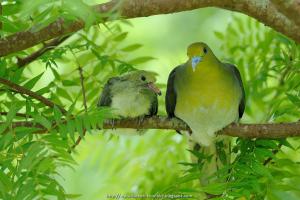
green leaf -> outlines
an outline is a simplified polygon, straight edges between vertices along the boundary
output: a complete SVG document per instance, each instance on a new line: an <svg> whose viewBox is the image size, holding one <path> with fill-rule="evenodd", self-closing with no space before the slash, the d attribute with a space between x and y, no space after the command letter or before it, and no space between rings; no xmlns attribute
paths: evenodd
<svg viewBox="0 0 300 200"><path fill-rule="evenodd" d="M121 51L130 52L131 52L140 48L141 47L143 46L140 44L133 44L131 45L130 45L121 49Z"/></svg>
<svg viewBox="0 0 300 200"><path fill-rule="evenodd" d="M134 65L141 64L149 61L155 59L155 58L148 56L144 56L146 57L141 57L134 59L128 62Z"/></svg>
<svg viewBox="0 0 300 200"><path fill-rule="evenodd" d="M255 141L256 146L266 147L267 148L276 149L278 147L275 141L271 140L261 139L259 139Z"/></svg>
<svg viewBox="0 0 300 200"><path fill-rule="evenodd" d="M210 184L207 186L201 188L199 188L203 191L210 194L217 195L221 195L226 188L226 184L224 183L213 183L215 184Z"/></svg>
<svg viewBox="0 0 300 200"><path fill-rule="evenodd" d="M62 83L64 86L78 86L78 83L74 81L68 80L63 80Z"/></svg>
<svg viewBox="0 0 300 200"><path fill-rule="evenodd" d="M257 162L253 162L251 168L252 166L253 171L258 174L262 176L266 176L270 178L272 177L271 174L266 167L262 164Z"/></svg>
<svg viewBox="0 0 300 200"><path fill-rule="evenodd" d="M0 15L0 21L2 22L3 26L3 28L2 29L7 32L16 32L20 29L15 25L15 23L9 19L5 17Z"/></svg>
<svg viewBox="0 0 300 200"><path fill-rule="evenodd" d="M0 77L4 77L7 72L6 67L6 63L2 61L0 61Z"/></svg>
<svg viewBox="0 0 300 200"><path fill-rule="evenodd" d="M65 194L65 196L69 199L76 199L82 196L81 194Z"/></svg>
<svg viewBox="0 0 300 200"><path fill-rule="evenodd" d="M44 73L43 71L42 73L33 78L25 83L23 86L24 87L30 90L34 87L38 80L40 80L40 79Z"/></svg>
<svg viewBox="0 0 300 200"><path fill-rule="evenodd" d="M74 133L76 129L76 126L74 121L72 120L68 120L66 126L67 124L67 130L70 135L70 137L73 141L74 143L75 141L75 137Z"/></svg>
<svg viewBox="0 0 300 200"><path fill-rule="evenodd" d="M51 64L50 64L50 68L56 80L61 80L59 73L56 71L57 70L52 67L51 68Z"/></svg>
<svg viewBox="0 0 300 200"><path fill-rule="evenodd" d="M22 67L24 68L18 68L10 78L11 81L18 84L19 83L20 83L21 76L23 72L23 70L26 68Z"/></svg>
<svg viewBox="0 0 300 200"><path fill-rule="evenodd" d="M67 127L63 124L59 124L58 129L59 127L59 134L60 134L62 138L67 138L67 132L68 134Z"/></svg>
<svg viewBox="0 0 300 200"><path fill-rule="evenodd" d="M300 107L300 98L298 96L286 93L287 96L290 101L298 107Z"/></svg>
<svg viewBox="0 0 300 200"><path fill-rule="evenodd" d="M84 137L83 133L83 129L82 120L77 118L76 117L75 122L76 129L81 137L82 139Z"/></svg>
<svg viewBox="0 0 300 200"><path fill-rule="evenodd" d="M114 37L113 40L119 42L123 41L127 36L128 34L128 32L124 32Z"/></svg>
<svg viewBox="0 0 300 200"><path fill-rule="evenodd" d="M21 9L21 4L17 2L13 4L10 4L2 5L3 13L2 12L3 16L7 16L12 15L18 13Z"/></svg>
<svg viewBox="0 0 300 200"><path fill-rule="evenodd" d="M69 93L65 90L60 88L57 88L56 90L58 95L61 97L62 97L72 102L73 100Z"/></svg>
<svg viewBox="0 0 300 200"><path fill-rule="evenodd" d="M10 179L8 174L6 174L2 171L0 171L0 180L1 184L5 189L6 191L10 191L12 189L12 185L13 185Z"/></svg>
<svg viewBox="0 0 300 200"><path fill-rule="evenodd" d="M266 159L270 157L271 158L275 157L274 156L274 155L271 150L266 149L262 148L255 148L254 152L256 156L260 161L264 161Z"/></svg>
<svg viewBox="0 0 300 200"><path fill-rule="evenodd" d="M291 143L288 142L287 139L282 139L280 140L280 144L282 144L282 145L292 149L292 150L296 150L295 149L291 144Z"/></svg>
<svg viewBox="0 0 300 200"><path fill-rule="evenodd" d="M214 33L217 38L221 40L225 39L224 38L224 37L223 33L216 31Z"/></svg>
<svg viewBox="0 0 300 200"><path fill-rule="evenodd" d="M35 121L36 122L40 124L49 130L49 128L50 130L52 125L51 121L50 121L46 118L41 115L37 114L32 114L33 117Z"/></svg>
<svg viewBox="0 0 300 200"><path fill-rule="evenodd" d="M54 118L58 124L61 120L62 114L59 108L55 105L53 109L54 114Z"/></svg>

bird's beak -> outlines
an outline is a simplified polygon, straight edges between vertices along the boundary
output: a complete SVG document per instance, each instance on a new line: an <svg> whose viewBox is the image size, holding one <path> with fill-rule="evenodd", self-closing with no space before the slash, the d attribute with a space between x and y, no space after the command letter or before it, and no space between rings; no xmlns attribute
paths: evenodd
<svg viewBox="0 0 300 200"><path fill-rule="evenodd" d="M203 58L199 56L194 56L194 58L193 56L191 60L192 64L191 62L193 71L194 72L198 63L202 61Z"/></svg>
<svg viewBox="0 0 300 200"><path fill-rule="evenodd" d="M161 92L159 88L154 85L155 84L151 82L147 84L147 87L155 93L160 96L161 94Z"/></svg>

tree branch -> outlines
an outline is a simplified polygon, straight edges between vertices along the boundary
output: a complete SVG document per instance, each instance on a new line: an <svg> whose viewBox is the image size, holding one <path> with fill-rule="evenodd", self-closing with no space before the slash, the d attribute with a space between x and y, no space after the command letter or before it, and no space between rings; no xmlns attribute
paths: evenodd
<svg viewBox="0 0 300 200"><path fill-rule="evenodd" d="M12 82L8 80L4 79L0 77L0 83L7 86L12 89L18 92L18 93L25 94L41 102L45 105L52 108L55 106L58 107L63 114L65 114L68 112L65 109L42 96L35 93L30 90L26 89L26 88Z"/></svg>
<svg viewBox="0 0 300 200"><path fill-rule="evenodd" d="M74 56L76 60L78 65L78 69L79 73L81 86L82 90L83 101L84 109L85 113L87 113L87 103L85 90L84 83L84 78L82 68L78 62L77 58L76 57L74 53ZM83 137L79 136L78 137L74 144L68 152L71 153L73 149L75 149L79 144L84 136L86 135L86 129L84 129L82 134L83 136Z"/></svg>
<svg viewBox="0 0 300 200"><path fill-rule="evenodd" d="M290 137L300 137L300 122L291 122L293 123L261 124L232 124L226 127L222 130L216 134L245 138L255 138L276 139ZM104 126L97 129L111 129L120 128L143 129L157 129L174 130L189 131L189 128L182 120L175 118L170 119L166 117L160 116L156 116L149 118L145 118L141 123L140 119L115 119L113 127L110 120L106 120L103 125ZM41 125L36 125L36 123L27 121L25 122L14 122L12 127L16 127L20 124L25 127L32 127L41 128ZM49 132L44 128L37 131L36 134L44 134Z"/></svg>
<svg viewBox="0 0 300 200"><path fill-rule="evenodd" d="M120 13L122 17L127 18L143 17L160 14L165 14L197 9L205 7L217 7L244 13L255 18L261 22L288 36L296 41L300 44L300 28L290 19L278 11L276 7L268 0L238 0L240 1L232 0L123 0L120 9ZM0 40L0 56L4 56L33 46L45 41L78 31L84 27L84 23L81 19L69 24L65 23L63 19L59 19L46 27L36 32L32 32L31 30L17 33L6 37ZM102 14L109 12L118 5L119 1L110 1L110 2L93 6L92 8L97 12Z"/></svg>
<svg viewBox="0 0 300 200"><path fill-rule="evenodd" d="M279 11L281 12L290 19L292 19L299 27L300 25L300 17L299 19L300 13L300 1L298 0L271 0Z"/></svg>
<svg viewBox="0 0 300 200"><path fill-rule="evenodd" d="M46 52L51 50L55 48L60 44L66 40L66 39L70 37L71 36L65 36L63 37L54 39L48 43L47 43L40 49L28 56L24 58L16 58L18 59L17 64L19 67L23 67L32 62L36 59L42 55Z"/></svg>
<svg viewBox="0 0 300 200"><path fill-rule="evenodd" d="M26 118L31 118L31 116L24 113L16 113L16 116ZM8 114L8 112L0 112L0 115L5 116L9 115Z"/></svg>

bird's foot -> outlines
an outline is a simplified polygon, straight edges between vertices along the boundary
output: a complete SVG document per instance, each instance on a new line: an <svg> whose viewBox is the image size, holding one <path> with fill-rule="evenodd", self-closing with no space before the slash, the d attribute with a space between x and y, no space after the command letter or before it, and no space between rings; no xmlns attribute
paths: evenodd
<svg viewBox="0 0 300 200"><path fill-rule="evenodd" d="M138 119L138 129L137 127L138 132L140 130L142 129L140 129L143 122L144 122L145 116L139 116Z"/></svg>
<svg viewBox="0 0 300 200"><path fill-rule="evenodd" d="M111 129L114 130L115 129L114 124L115 126L115 119L109 119L109 124L111 125Z"/></svg>

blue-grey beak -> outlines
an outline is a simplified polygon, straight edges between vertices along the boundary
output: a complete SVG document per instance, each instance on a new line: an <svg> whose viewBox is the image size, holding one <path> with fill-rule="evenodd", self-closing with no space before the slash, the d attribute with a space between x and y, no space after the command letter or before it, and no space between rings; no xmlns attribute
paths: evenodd
<svg viewBox="0 0 300 200"><path fill-rule="evenodd" d="M197 64L202 61L203 58L199 56L195 56L191 58L193 59L190 61L192 61L191 65L192 63L192 67L193 71L195 71Z"/></svg>

